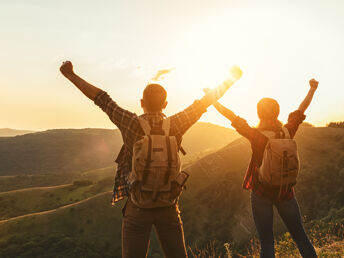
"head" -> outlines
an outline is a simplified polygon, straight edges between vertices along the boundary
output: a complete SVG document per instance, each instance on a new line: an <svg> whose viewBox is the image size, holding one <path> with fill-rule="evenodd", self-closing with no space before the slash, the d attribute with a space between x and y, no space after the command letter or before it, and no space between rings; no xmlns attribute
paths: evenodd
<svg viewBox="0 0 344 258"><path fill-rule="evenodd" d="M143 109L145 113L161 112L167 105L167 101L166 100L167 96L167 92L166 91L161 85L157 84L148 84L144 90L143 93L143 97L141 100L141 106Z"/></svg>
<svg viewBox="0 0 344 258"><path fill-rule="evenodd" d="M263 130L270 130L275 131L281 128L282 127L282 123L278 120L279 112L280 114L280 109L279 105L277 101L271 98L263 98L258 102L257 106L257 110L258 116L260 120L258 127L258 129Z"/></svg>

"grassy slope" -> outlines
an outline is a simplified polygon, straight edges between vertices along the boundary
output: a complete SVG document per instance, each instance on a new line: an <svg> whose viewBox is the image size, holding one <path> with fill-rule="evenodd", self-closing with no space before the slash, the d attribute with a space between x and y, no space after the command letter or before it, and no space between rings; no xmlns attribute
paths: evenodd
<svg viewBox="0 0 344 258"><path fill-rule="evenodd" d="M100 257L100 253L106 255L108 251L119 253L120 245L120 228L121 223L120 208L112 209L109 204L111 197L111 193L107 193L99 196L88 201L68 208L61 208L52 213L23 218L19 220L12 221L0 224L0 256L25 257L39 257L40 254L44 257L51 257L58 253L60 257L69 257L73 254L82 257Z"/></svg>
<svg viewBox="0 0 344 258"><path fill-rule="evenodd" d="M100 169L92 170L88 170L84 172L80 173L51 174L26 175L8 176L0 176L0 193L20 189L24 189L28 188L35 187L56 186L64 184L71 184L75 180L90 180L94 182L102 179L108 177L114 178L115 174L115 167L107 167Z"/></svg>
<svg viewBox="0 0 344 258"><path fill-rule="evenodd" d="M185 195L182 204L186 238L191 243L195 242L204 247L211 238L223 242L230 241L235 249L243 251L248 240L254 235L255 231L249 204L249 192L242 190L241 185L243 176L250 158L251 151L248 141L244 139L238 139L224 148L203 158L186 169L191 175L188 187L189 193ZM344 130L331 128L318 128L302 127L296 138L298 142L302 166L298 183L296 187L296 191L303 214L307 216L307 221L321 218L327 214L330 209L340 209L344 203L344 188L342 184L344 177ZM277 235L283 233L286 229L275 212L275 231Z"/></svg>
<svg viewBox="0 0 344 258"><path fill-rule="evenodd" d="M248 192L241 189L242 177L250 155L250 148L248 142L243 139L239 139L217 152L209 155L187 168L191 176L187 189L183 195L181 202L182 215L185 229L186 241L192 246L197 245L203 247L211 240L218 239L218 247L222 248L222 243L230 241L235 251L245 252L242 245L253 236L254 230L248 204ZM121 219L120 206L112 209L109 204L111 193L71 208L62 209L50 214L29 218L24 218L17 221L0 224L0 249L4 253L23 257L31 252L42 253L39 248L44 246L44 251L48 254L58 254L66 257L85 252L83 256L95 257L100 254L104 257L120 254L120 223ZM341 213L337 214L336 210L343 206L341 197L344 157L344 130L331 128L306 128L301 129L296 139L299 143L302 166L297 192L303 212L308 216L315 216L314 209L323 214L331 208L338 218L343 218ZM159 257L159 249L154 239L152 246L152 253ZM335 219L331 217L323 227ZM332 234L338 233L334 227ZM41 236L49 232L47 238ZM27 247L21 245L29 242Z"/></svg>
<svg viewBox="0 0 344 258"><path fill-rule="evenodd" d="M82 200L95 195L99 193L111 190L113 182L112 178L106 178L95 183L88 181L77 181L73 184L70 184L58 186L31 188L22 190L10 191L11 192L0 193L0 221L6 219L32 213L55 209L62 206ZM78 185L77 182L83 182L90 183L90 185Z"/></svg>

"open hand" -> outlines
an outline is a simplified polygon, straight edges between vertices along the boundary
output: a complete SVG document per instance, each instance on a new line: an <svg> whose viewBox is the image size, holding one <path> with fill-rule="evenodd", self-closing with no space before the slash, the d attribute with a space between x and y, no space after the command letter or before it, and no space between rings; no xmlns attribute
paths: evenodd
<svg viewBox="0 0 344 258"><path fill-rule="evenodd" d="M311 89L316 90L318 86L319 82L317 80L313 79L312 78L309 82Z"/></svg>
<svg viewBox="0 0 344 258"><path fill-rule="evenodd" d="M203 88L203 92L206 94L210 92L212 90L209 88Z"/></svg>
<svg viewBox="0 0 344 258"><path fill-rule="evenodd" d="M74 73L73 68L73 64L69 61L64 61L61 66L60 69L61 73L65 76L67 77L67 76L72 74Z"/></svg>

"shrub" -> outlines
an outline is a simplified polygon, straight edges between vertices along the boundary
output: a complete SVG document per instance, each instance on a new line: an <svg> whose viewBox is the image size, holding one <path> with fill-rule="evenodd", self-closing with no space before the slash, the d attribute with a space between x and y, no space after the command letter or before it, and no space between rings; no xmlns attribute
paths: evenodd
<svg viewBox="0 0 344 258"><path fill-rule="evenodd" d="M327 127L342 128L344 128L344 121L342 122L330 122L328 125L327 123Z"/></svg>

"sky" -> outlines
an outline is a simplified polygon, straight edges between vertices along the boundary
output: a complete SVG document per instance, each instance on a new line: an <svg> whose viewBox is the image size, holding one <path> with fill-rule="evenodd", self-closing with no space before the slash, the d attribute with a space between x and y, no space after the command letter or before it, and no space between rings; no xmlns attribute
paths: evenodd
<svg viewBox="0 0 344 258"><path fill-rule="evenodd" d="M159 82L167 89L169 103L165 111L168 116L182 110L203 95L202 87L215 87L225 79L231 66L238 65L243 71L243 76L226 94L220 102L248 121L252 126L257 125L256 104L263 96L277 99L281 107L280 120L286 122L289 113L297 108L309 90L308 80L315 77L320 83L312 104L306 112L307 121L317 126L325 126L329 121L344 121L344 78L342 71L344 67L344 1L338 0L259 1L237 0L218 1L186 0L119 0L115 1L105 0L58 0L0 0L0 88L0 128L42 130L56 128L116 128L105 114L59 73L59 67L63 60L72 60L76 73L91 83L108 92L119 105L141 115L140 101L143 89L159 70L172 69ZM230 127L230 123L211 107L200 120Z"/></svg>

